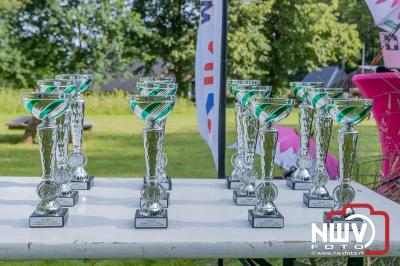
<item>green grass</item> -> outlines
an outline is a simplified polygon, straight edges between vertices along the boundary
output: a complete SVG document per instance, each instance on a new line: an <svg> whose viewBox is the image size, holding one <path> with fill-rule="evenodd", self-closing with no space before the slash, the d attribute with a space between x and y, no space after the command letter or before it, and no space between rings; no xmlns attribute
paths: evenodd
<svg viewBox="0 0 400 266"><path fill-rule="evenodd" d="M95 126L92 131L84 133L84 150L88 157L87 170L92 174L99 177L142 177L145 171L141 130L143 123L132 115L128 107L126 95L121 92L111 96L95 95L87 97L87 118L95 121ZM172 115L168 118L165 143L165 150L168 156L167 172L175 178L216 178L216 173L209 149L199 135L194 105L189 101L180 99ZM37 144L26 144L21 142L23 132L16 130L8 130L4 123L21 115L26 115L19 97L19 92L0 91L0 176L39 176L41 172L38 148ZM0 265L131 265L216 265L216 260L179 260L155 260L79 261L75 260L65 261L44 260L40 261L0 262ZM380 152L379 142L374 122L372 118L358 126L359 138L357 160L364 161L373 156L378 156ZM233 108L227 108L227 144L234 142L236 137ZM297 128L298 113L294 112L281 124ZM337 124L333 130L330 150L337 154ZM226 162L227 174L231 172L230 158L234 151L228 149ZM224 265L240 265L237 260L227 260ZM260 163L258 155L255 163L256 169L260 172ZM277 259L269 261L275 265L281 265L282 261ZM361 171L372 171L370 165ZM282 170L276 167L275 174L280 174ZM373 168L378 170L379 164L374 164ZM372 180L359 180L364 183Z"/></svg>

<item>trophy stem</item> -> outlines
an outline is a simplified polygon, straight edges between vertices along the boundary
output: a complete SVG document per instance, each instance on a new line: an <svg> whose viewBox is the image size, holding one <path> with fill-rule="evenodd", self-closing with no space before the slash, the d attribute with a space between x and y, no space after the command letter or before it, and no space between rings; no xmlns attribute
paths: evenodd
<svg viewBox="0 0 400 266"><path fill-rule="evenodd" d="M70 126L71 112L72 111L68 110L62 115L56 119L56 123L58 127L57 149L56 151L57 163L57 167L66 167L67 163L69 135Z"/></svg>
<svg viewBox="0 0 400 266"><path fill-rule="evenodd" d="M42 167L42 177L43 181L39 183L36 190L41 200L36 209L36 214L40 215L44 215L49 214L56 215L61 212L61 208L56 199L59 195L60 189L59 185L54 181L55 163L56 156L57 134L58 129L56 124L54 120L46 120L41 121L43 122L37 126L37 133L39 142L41 159Z"/></svg>
<svg viewBox="0 0 400 266"><path fill-rule="evenodd" d="M72 144L74 153L81 153L82 142L83 130L84 117L85 101L83 100L78 96L75 100L71 102L72 119L71 122Z"/></svg>
<svg viewBox="0 0 400 266"><path fill-rule="evenodd" d="M272 182L273 178L274 160L278 135L278 131L273 124L269 123L260 129L259 135L260 133L261 155L262 179L265 182Z"/></svg>
<svg viewBox="0 0 400 266"><path fill-rule="evenodd" d="M320 198L325 198L329 197L329 193L325 186L328 181L329 177L325 166L328 149L331 135L332 125L333 121L329 113L326 113L323 109L318 109L315 117L316 119L316 159L317 167L315 172L312 178L313 186L309 193L310 196Z"/></svg>
<svg viewBox="0 0 400 266"><path fill-rule="evenodd" d="M57 146L56 153L57 161L57 165L56 176L58 180L61 185L61 195L65 196L70 195L73 191L70 184L70 181L72 177L71 173L68 168L67 163L69 137L69 135L71 116L71 111L67 110L63 115L56 119L56 123L58 127Z"/></svg>
<svg viewBox="0 0 400 266"><path fill-rule="evenodd" d="M257 119L253 116L251 112L246 110L242 115L243 137L243 147L244 155L243 159L244 163L243 169L241 171L240 178L241 184L237 192L241 195L254 195L255 189L254 185L257 178L257 173L253 166L254 161L258 130L259 124Z"/></svg>
<svg viewBox="0 0 400 266"><path fill-rule="evenodd" d="M354 200L355 194L355 189L350 185L351 180L351 176L353 164L355 159L355 154L358 137L358 132L351 126L346 126L341 128L339 132L339 169L341 184L335 188L333 193L335 202L333 210L342 210L344 205L350 203ZM351 209L346 210L347 215L353 214L355 212Z"/></svg>
<svg viewBox="0 0 400 266"><path fill-rule="evenodd" d="M308 104L304 102L300 105L300 114L299 118L300 130L300 148L301 146L300 155L304 156L308 155L308 151L311 132L311 130L313 119L313 111L312 107Z"/></svg>
<svg viewBox="0 0 400 266"><path fill-rule="evenodd" d="M140 210L140 214L144 216L155 216L164 214L164 210L161 204L160 205L160 200L165 193L165 191L158 181L158 167L160 163L159 161L161 156L162 147L163 129L158 123L154 123L150 120L146 125L146 126L143 130L144 144L145 156L146 170L145 183L141 191L142 197L145 202Z"/></svg>
<svg viewBox="0 0 400 266"><path fill-rule="evenodd" d="M260 129L261 158L262 176L263 183L259 184L256 190L256 195L258 202L254 208L253 212L257 215L277 215L277 210L273 202L277 197L277 187L272 183L273 179L274 159L276 150L276 146L278 137L278 131L273 124L269 122L264 127Z"/></svg>

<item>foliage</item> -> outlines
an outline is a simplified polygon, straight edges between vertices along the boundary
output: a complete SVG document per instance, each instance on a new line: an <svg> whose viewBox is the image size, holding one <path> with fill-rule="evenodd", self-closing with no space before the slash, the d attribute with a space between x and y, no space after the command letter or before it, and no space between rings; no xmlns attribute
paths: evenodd
<svg viewBox="0 0 400 266"><path fill-rule="evenodd" d="M2 24L0 35L2 40L0 48L6 49L0 54L0 79L7 81L7 85L22 86L34 86L35 80L45 77L50 78L57 73L78 71L96 73L95 80L100 81L104 80L107 76L120 74L125 72L126 67L146 53L140 44L143 37L147 34L139 14L133 11L130 1L118 0L112 1L92 0L78 1L80 0L62 1L21 0L0 6L0 12Z"/></svg>
<svg viewBox="0 0 400 266"><path fill-rule="evenodd" d="M135 62L142 62L141 69L148 74L156 63L161 63L162 67L175 76L183 92L194 78L194 65L196 34L199 14L199 0L132 0L128 1L118 0L113 1L93 0L46 1L34 0L4 0L0 5L0 79L5 87L21 87L32 86L37 78L50 77L60 72L91 71L95 73L98 84L117 75L127 76L134 74L130 66ZM359 35L357 31L361 29L355 20L342 18L350 16L360 17L371 16L365 9L363 14L346 13L342 2L362 0L307 0L299 1L229 0L228 58L228 76L235 78L259 78L277 88L283 88L296 74L303 73L330 64L345 64L352 68L359 57L360 45Z"/></svg>

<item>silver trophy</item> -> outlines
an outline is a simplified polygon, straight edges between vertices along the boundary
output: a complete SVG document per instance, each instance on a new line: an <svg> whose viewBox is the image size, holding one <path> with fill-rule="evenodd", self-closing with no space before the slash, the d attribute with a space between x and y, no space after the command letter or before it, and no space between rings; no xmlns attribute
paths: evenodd
<svg viewBox="0 0 400 266"><path fill-rule="evenodd" d="M70 103L70 99L68 94L43 93L37 92L22 93L23 104L26 110L32 114L36 118L42 121L37 127L37 132L39 143L42 167L42 180L36 188L37 193L41 200L30 217L29 222L30 227L63 227L68 219L68 209L60 206L57 199L60 194L60 186L55 180L55 165L58 127L55 120L67 110Z"/></svg>
<svg viewBox="0 0 400 266"><path fill-rule="evenodd" d="M175 83L175 77L141 77L139 82L136 83L136 88L139 95L147 96L166 95L171 96L175 96L177 92L178 88L178 84ZM158 167L160 181L166 190L172 190L172 178L166 173L166 168L168 161L167 155L163 151L161 154L160 164ZM160 125L165 129L166 124L166 120L162 120L164 121L160 121ZM164 138L161 142L164 143ZM167 201L164 202L167 204Z"/></svg>
<svg viewBox="0 0 400 266"><path fill-rule="evenodd" d="M56 75L56 79L63 80L68 80L77 82L78 88L78 94L72 99L71 106L71 126L72 144L73 148L72 153L69 154L67 160L68 165L72 170L73 178L72 176L71 187L75 190L89 190L94 184L94 177L88 174L84 167L87 163L87 158L82 149L82 142L84 121L85 101L79 96L89 89L93 80L93 76L90 74L62 74L60 75Z"/></svg>
<svg viewBox="0 0 400 266"><path fill-rule="evenodd" d="M238 85L232 85L232 91L235 98L241 105L243 108L240 114L241 120L241 124L243 127L243 143L243 165L239 174L240 181L240 185L238 189L233 191L233 200L236 205L247 206L253 206L256 204L257 200L255 196L255 184L257 177L257 173L254 167L254 162L256 145L258 133L259 122L254 116L251 110L251 100L258 97L268 97L273 87L268 86Z"/></svg>
<svg viewBox="0 0 400 266"><path fill-rule="evenodd" d="M326 161L330 140L333 120L328 107L332 104L333 98L336 98L342 95L344 89L338 88L309 88L307 91L308 100L316 111L315 118L316 149L316 169L312 177L313 186L308 192L303 194L303 201L309 208L331 208L333 205L333 199L325 186L329 179L328 173L326 169Z"/></svg>
<svg viewBox="0 0 400 266"><path fill-rule="evenodd" d="M284 227L284 218L280 212L277 209L274 202L278 195L278 190L273 181L273 176L274 160L278 136L278 131L274 125L287 117L293 109L294 104L294 100L290 99L258 98L252 101L253 113L257 120L264 125L259 131L261 152L262 183L257 186L256 195L258 201L254 208L248 211L248 219L253 228L279 228Z"/></svg>
<svg viewBox="0 0 400 266"><path fill-rule="evenodd" d="M237 139L237 153L233 154L231 158L231 163L234 168L230 176L226 178L227 189L238 189L241 183L240 180L240 176L244 163L243 134L242 115L245 111L244 107L235 99L234 94L233 88L239 85L243 85L260 86L261 81L257 80L227 80L227 88L230 93L233 97L234 101L235 119L236 123Z"/></svg>
<svg viewBox="0 0 400 266"><path fill-rule="evenodd" d="M366 99L335 99L331 108L331 112L334 119L342 126L339 132L338 143L339 141L339 171L341 184L336 187L333 192L334 204L332 211L342 211L346 204L349 204L353 202L356 193L354 189L351 185L352 168L356 154L356 147L358 136L358 131L353 127L361 122L369 116L372 105L372 100ZM323 215L326 222L346 222L347 217L354 214L354 210L351 208L347 208L344 214L334 215L328 219L326 219L327 212ZM363 223L363 219L352 219L347 222L356 223L359 227Z"/></svg>
<svg viewBox="0 0 400 266"><path fill-rule="evenodd" d="M71 111L69 107L64 113L55 120L58 128L56 152L56 167L55 180L60 184L61 188L60 195L57 200L60 205L64 207L73 207L79 201L79 195L78 191L72 189L70 182L72 178L72 173L67 164L68 147L69 141L69 135L71 115ZM41 92L52 93L62 93L69 94L72 98L76 96L78 89L76 82L67 80L39 80L37 83Z"/></svg>
<svg viewBox="0 0 400 266"><path fill-rule="evenodd" d="M160 184L158 174L158 166L162 151L162 140L165 130L161 127L159 122L165 119L173 109L176 100L175 96L143 96L137 95L131 97L129 102L132 111L138 118L146 122L143 132L145 153L146 171L145 182L141 190L141 196L144 201L140 209L137 210L135 216L135 228L168 228L168 213L160 202L166 192L163 186Z"/></svg>
<svg viewBox="0 0 400 266"><path fill-rule="evenodd" d="M153 81L151 82L137 82L136 87L138 94L142 96L175 96L178 88L178 84L174 83ZM163 152L164 140L164 133L161 139L161 151L159 160L157 162L157 175L159 179L159 183L163 186L165 190L172 190L172 181L170 176L166 172L165 168L167 164L167 155ZM170 195L167 191L160 201L164 208L168 208ZM166 119L156 122L163 130L165 132L166 123ZM140 202L142 207L144 202L143 198L141 198Z"/></svg>
<svg viewBox="0 0 400 266"><path fill-rule="evenodd" d="M293 94L300 103L298 107L300 111L299 119L300 131L300 151L296 159L296 163L295 170L287 180L287 184L291 189L296 190L307 190L312 187L312 183L310 182L311 176L310 170L312 166L312 159L309 154L309 143L310 139L314 113L311 105L306 95L306 88L319 87L323 86L323 82L291 82L290 84L291 90Z"/></svg>

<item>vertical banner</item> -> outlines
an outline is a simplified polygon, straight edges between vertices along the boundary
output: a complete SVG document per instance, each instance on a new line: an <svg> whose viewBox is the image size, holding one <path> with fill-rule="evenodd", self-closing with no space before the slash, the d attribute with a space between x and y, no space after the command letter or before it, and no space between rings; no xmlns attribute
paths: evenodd
<svg viewBox="0 0 400 266"><path fill-rule="evenodd" d="M221 75L221 54L223 13L223 1L219 0L201 0L201 13L197 38L195 70L195 89L197 117L199 126L200 135L210 147L215 165L218 170L219 162L219 149L225 149L225 147L220 147L219 142L220 97L225 97L220 95Z"/></svg>
<svg viewBox="0 0 400 266"><path fill-rule="evenodd" d="M384 60L384 64L386 67L393 68L400 68L400 61L399 36L393 36L389 33L384 32L380 32L380 40L382 52Z"/></svg>

